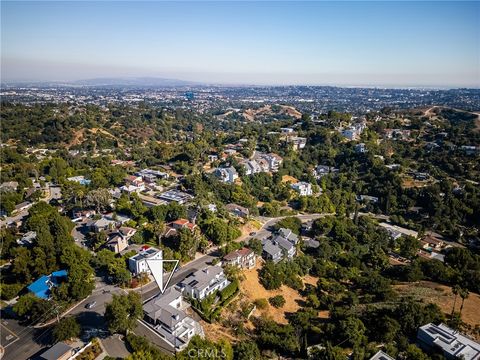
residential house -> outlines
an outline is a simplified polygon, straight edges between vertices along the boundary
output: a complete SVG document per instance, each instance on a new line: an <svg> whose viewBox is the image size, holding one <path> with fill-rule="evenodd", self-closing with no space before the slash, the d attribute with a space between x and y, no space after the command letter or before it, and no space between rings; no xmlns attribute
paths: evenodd
<svg viewBox="0 0 480 360"><path fill-rule="evenodd" d="M44 275L28 286L27 289L37 297L46 300L50 299L51 293L51 288L59 286L63 282L67 280L67 274L68 276L67 270L61 270L53 272L49 275Z"/></svg>
<svg viewBox="0 0 480 360"><path fill-rule="evenodd" d="M429 233L421 240L423 248L429 250L442 250L445 246L446 245L444 241L440 238L430 233Z"/></svg>
<svg viewBox="0 0 480 360"><path fill-rule="evenodd" d="M465 154L469 156L479 154L480 152L480 147L473 146L469 145L462 145L464 146L460 146L460 148Z"/></svg>
<svg viewBox="0 0 480 360"><path fill-rule="evenodd" d="M193 199L193 196L187 193L177 190L172 189L162 193L157 197L162 200L169 202L176 202L181 205L186 203L192 199Z"/></svg>
<svg viewBox="0 0 480 360"><path fill-rule="evenodd" d="M418 236L418 232L395 225L388 224L388 223L383 222L378 225L384 228L388 231L395 231L405 236L411 236L415 238L419 237Z"/></svg>
<svg viewBox="0 0 480 360"><path fill-rule="evenodd" d="M356 198L356 199L358 202L369 203L378 203L379 199L380 198L368 195L358 195Z"/></svg>
<svg viewBox="0 0 480 360"><path fill-rule="evenodd" d="M146 261L148 259L156 260L157 259L159 260L163 258L162 251L152 247L144 246L139 253L133 256L128 259L128 265L130 270L134 276L138 275L143 272L150 273L150 270Z"/></svg>
<svg viewBox="0 0 480 360"><path fill-rule="evenodd" d="M110 250L116 253L120 253L127 248L129 244L128 239L128 238L123 236L120 232L115 232L110 235L109 239L106 244L106 247Z"/></svg>
<svg viewBox="0 0 480 360"><path fill-rule="evenodd" d="M120 188L121 191L128 192L128 193L141 192L145 190L145 184L142 177L140 176L133 175L129 175L125 177L125 185Z"/></svg>
<svg viewBox="0 0 480 360"><path fill-rule="evenodd" d="M144 318L153 328L159 335L163 339L176 351L181 350L188 345L191 338L195 335L203 336L203 330L198 322L186 315L184 310L188 305L183 301L181 292L174 288L168 288L165 292L148 301L143 307L144 314Z"/></svg>
<svg viewBox="0 0 480 360"><path fill-rule="evenodd" d="M138 174L135 174L139 176L147 183L152 183L154 182L158 179L163 179L168 178L168 173L156 170L148 169L143 169L140 171L136 173Z"/></svg>
<svg viewBox="0 0 480 360"><path fill-rule="evenodd" d="M396 359L390 356L386 353L380 350L369 359L370 360L394 360Z"/></svg>
<svg viewBox="0 0 480 360"><path fill-rule="evenodd" d="M302 149L306 146L307 140L307 139L303 137L293 136L288 136L286 140L288 142L286 143L292 144L292 147L294 151L296 151Z"/></svg>
<svg viewBox="0 0 480 360"><path fill-rule="evenodd" d="M215 213L217 212L217 205L213 203L207 205L207 209L212 212Z"/></svg>
<svg viewBox="0 0 480 360"><path fill-rule="evenodd" d="M254 252L251 249L243 248L242 249L233 251L223 257L223 261L225 265L230 265L237 266L244 269L250 269L256 266L256 257Z"/></svg>
<svg viewBox="0 0 480 360"><path fill-rule="evenodd" d="M30 231L26 233L19 239L17 239L17 244L23 246L27 246L31 245L36 238L37 237L37 233L34 231Z"/></svg>
<svg viewBox="0 0 480 360"><path fill-rule="evenodd" d="M354 128L349 128L342 130L342 135L347 138L347 139L351 141L354 140L358 139L359 135L357 132L358 131Z"/></svg>
<svg viewBox="0 0 480 360"><path fill-rule="evenodd" d="M334 173L338 172L338 169L325 165L319 165L312 171L313 175L317 180L330 173Z"/></svg>
<svg viewBox="0 0 480 360"><path fill-rule="evenodd" d="M168 224L171 227L176 230L184 229L188 229L193 232L197 227L197 225L190 222L186 219L178 219Z"/></svg>
<svg viewBox="0 0 480 360"><path fill-rule="evenodd" d="M29 209L33 204L30 202L26 201L21 203L17 205L16 205L13 212L15 213L24 211Z"/></svg>
<svg viewBox="0 0 480 360"><path fill-rule="evenodd" d="M136 229L130 227L122 226L118 229L118 230L121 235L126 238L129 239L133 236L134 236L137 231Z"/></svg>
<svg viewBox="0 0 480 360"><path fill-rule="evenodd" d="M209 154L211 155L208 155L208 158L209 162L213 162L218 160L218 155L213 154Z"/></svg>
<svg viewBox="0 0 480 360"><path fill-rule="evenodd" d="M419 328L417 332L417 342L422 349L433 352L442 352L445 357L449 360L459 359L470 360L480 360L480 343L477 342L462 334L456 330L450 328L443 324L437 325L430 323Z"/></svg>
<svg viewBox="0 0 480 360"><path fill-rule="evenodd" d="M298 235L292 232L292 230L285 228L280 228L277 233L278 233L279 236L281 236L289 241L295 245L297 245L299 241Z"/></svg>
<svg viewBox="0 0 480 360"><path fill-rule="evenodd" d="M71 359L75 352L74 348L70 346L63 342L58 342L60 343L57 343L47 350L40 355L40 359L47 360L67 360Z"/></svg>
<svg viewBox="0 0 480 360"><path fill-rule="evenodd" d="M266 260L270 260L276 263L280 261L283 257L283 253L282 248L281 248L270 240L267 239L262 242L263 249L262 250L262 257Z"/></svg>
<svg viewBox="0 0 480 360"><path fill-rule="evenodd" d="M230 203L230 204L225 205L226 210L230 213L236 216L240 217L245 218L249 216L249 209L234 203Z"/></svg>
<svg viewBox="0 0 480 360"><path fill-rule="evenodd" d="M311 196L313 193L312 187L310 183L304 182L296 182L298 183L291 184L291 188L297 192L298 192L300 196Z"/></svg>
<svg viewBox="0 0 480 360"><path fill-rule="evenodd" d="M238 174L235 168L233 167L229 167L227 168L217 168L214 173L216 177L217 177L221 180L220 181L227 183L234 183L237 178L238 180Z"/></svg>
<svg viewBox="0 0 480 360"><path fill-rule="evenodd" d="M16 181L8 181L10 182L5 182L0 185L0 190L5 191L16 191L18 187L18 182Z"/></svg>
<svg viewBox="0 0 480 360"><path fill-rule="evenodd" d="M283 158L277 154L273 153L269 153L262 156L268 163L270 172L274 172L278 171L279 166L282 164L283 160Z"/></svg>
<svg viewBox="0 0 480 360"><path fill-rule="evenodd" d="M250 175L262 172L263 169L262 168L255 160L247 160L242 163L243 167L244 167L245 175Z"/></svg>
<svg viewBox="0 0 480 360"><path fill-rule="evenodd" d="M103 217L97 220L94 220L87 222L87 227L88 227L93 231L97 233L103 231L107 231L112 229L115 227L116 223L113 219L110 219L106 217Z"/></svg>
<svg viewBox="0 0 480 360"><path fill-rule="evenodd" d="M364 153L368 150L366 150L366 146L365 143L361 143L356 145L355 146L355 152L358 153Z"/></svg>
<svg viewBox="0 0 480 360"><path fill-rule="evenodd" d="M209 295L216 291L220 291L230 284L226 277L222 268L218 266L212 266L197 271L185 278L179 285L182 290L184 295L195 299L202 300Z"/></svg>
<svg viewBox="0 0 480 360"><path fill-rule="evenodd" d="M271 260L277 262L284 258L290 259L294 257L296 253L296 245L298 244L299 240L298 236L289 229L281 228L277 233L270 238L262 241L263 248L262 255L266 260Z"/></svg>
<svg viewBox="0 0 480 360"><path fill-rule="evenodd" d="M92 217L96 214L96 211L94 210L75 210L73 211L72 212L72 221L75 222L79 222Z"/></svg>
<svg viewBox="0 0 480 360"><path fill-rule="evenodd" d="M67 178L68 181L75 182L81 185L87 186L90 185L91 181L92 180L87 179L86 180L84 176L73 176L75 177L71 177Z"/></svg>

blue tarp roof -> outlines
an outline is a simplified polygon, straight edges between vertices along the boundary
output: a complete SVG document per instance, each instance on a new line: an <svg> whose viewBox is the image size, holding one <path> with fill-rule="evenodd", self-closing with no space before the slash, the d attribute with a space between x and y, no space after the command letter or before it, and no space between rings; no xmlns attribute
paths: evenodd
<svg viewBox="0 0 480 360"><path fill-rule="evenodd" d="M38 297L44 299L48 299L50 296L50 290L51 286L58 286L66 278L68 273L67 270L60 270L56 271L49 275L45 275L41 277L27 287L28 290Z"/></svg>

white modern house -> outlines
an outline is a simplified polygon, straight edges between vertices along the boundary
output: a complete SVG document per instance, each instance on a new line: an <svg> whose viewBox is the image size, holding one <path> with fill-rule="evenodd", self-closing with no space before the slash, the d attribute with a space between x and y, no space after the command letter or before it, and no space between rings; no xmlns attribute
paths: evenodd
<svg viewBox="0 0 480 360"><path fill-rule="evenodd" d="M237 178L238 180L238 174L235 168L233 167L230 167L226 168L217 168L214 173L220 180L221 181L227 183L234 183Z"/></svg>
<svg viewBox="0 0 480 360"><path fill-rule="evenodd" d="M181 350L187 346L191 338L196 335L204 336L203 329L199 323L187 315L184 310L189 306L183 301L182 294L179 290L171 287L163 293L148 301L143 307L145 321L149 323L162 339L163 339L176 351Z"/></svg>
<svg viewBox="0 0 480 360"><path fill-rule="evenodd" d="M222 268L218 266L212 266L197 271L187 277L178 285L180 289L182 289L184 295L194 299L201 300L218 290L220 291L230 284L226 277Z"/></svg>
<svg viewBox="0 0 480 360"><path fill-rule="evenodd" d="M310 183L304 182L297 182L299 183L292 184L291 187L294 190L299 193L300 196L311 196L313 193L312 187Z"/></svg>
<svg viewBox="0 0 480 360"><path fill-rule="evenodd" d="M419 328L417 334L417 341L421 348L427 351L441 351L446 358L450 360L458 359L471 360L480 360L480 343L475 341L453 329L443 324L437 325L430 323Z"/></svg>
<svg viewBox="0 0 480 360"><path fill-rule="evenodd" d="M128 262L129 268L133 275L135 276L143 272L150 273L150 270L147 264L146 260L148 259L157 260L161 260L163 257L162 251L152 247L147 247L149 248L144 248L137 254L129 258Z"/></svg>

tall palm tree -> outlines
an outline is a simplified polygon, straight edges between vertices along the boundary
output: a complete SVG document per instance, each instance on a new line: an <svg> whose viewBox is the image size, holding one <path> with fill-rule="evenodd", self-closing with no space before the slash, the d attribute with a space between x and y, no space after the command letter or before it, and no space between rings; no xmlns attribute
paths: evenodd
<svg viewBox="0 0 480 360"><path fill-rule="evenodd" d="M452 317L455 311L456 301L457 301L457 297L459 294L461 290L461 287L459 285L455 285L452 289L452 293L455 295L454 300L451 316L452 314Z"/></svg>
<svg viewBox="0 0 480 360"><path fill-rule="evenodd" d="M469 292L468 289L464 288L462 288L459 294L462 299L460 310L460 318L461 316L464 304L465 298L466 300L469 296Z"/></svg>

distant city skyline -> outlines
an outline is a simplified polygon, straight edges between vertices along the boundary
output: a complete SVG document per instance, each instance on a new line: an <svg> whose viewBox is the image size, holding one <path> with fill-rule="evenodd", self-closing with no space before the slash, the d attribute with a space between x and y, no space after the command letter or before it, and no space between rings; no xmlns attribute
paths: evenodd
<svg viewBox="0 0 480 360"><path fill-rule="evenodd" d="M480 87L480 2L403 2L390 1L376 2L198 2L83 2L1 1L1 81L71 81L95 78L159 77L213 84L378 86L383 87Z"/></svg>

